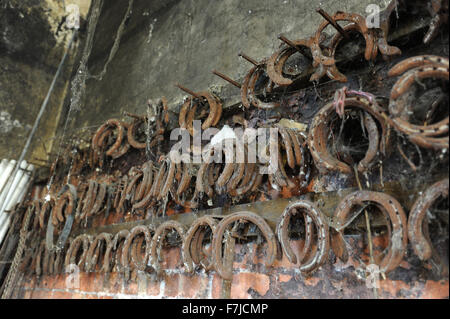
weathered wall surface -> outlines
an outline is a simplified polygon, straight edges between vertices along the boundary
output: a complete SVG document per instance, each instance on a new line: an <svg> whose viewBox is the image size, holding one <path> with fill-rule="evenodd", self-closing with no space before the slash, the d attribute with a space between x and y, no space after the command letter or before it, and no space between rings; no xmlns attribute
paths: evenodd
<svg viewBox="0 0 450 319"><path fill-rule="evenodd" d="M54 0L40 1L30 0L24 1L6 0L1 2L0 9L0 158L18 158L20 154L52 80L70 38L69 32L61 24L65 11L61 1ZM70 55L57 82L26 159L40 158L45 159L47 156L46 152L51 150L63 101L66 94L66 90L74 57Z"/></svg>
<svg viewBox="0 0 450 319"><path fill-rule="evenodd" d="M215 1L204 0L200 1L188 0L152 1L136 0L118 51L102 81L88 80L85 104L81 112L77 113L73 127L77 128L98 125L108 118L121 117L124 110L141 113L145 113L147 99L157 99L165 95L168 99L170 108L177 111L180 103L186 94L173 85L177 82L195 91L213 89L226 104L239 99L239 90L211 73L211 69L216 69L240 81L252 65L236 55L241 51L258 60L270 56L280 44L277 35L284 32L291 40L311 36L323 19L315 10L319 5L331 14L338 10L365 14L365 8L370 3L378 3L383 7L384 0L344 1L333 0L317 1L293 0L241 1L237 0ZM118 27L128 6L128 1L111 1L104 8L98 23L89 65L91 73L97 73L102 69L111 48Z"/></svg>

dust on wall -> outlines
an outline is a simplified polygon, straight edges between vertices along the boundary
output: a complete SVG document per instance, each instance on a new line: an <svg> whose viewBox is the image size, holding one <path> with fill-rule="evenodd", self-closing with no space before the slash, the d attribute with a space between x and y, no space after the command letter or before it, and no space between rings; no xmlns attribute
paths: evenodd
<svg viewBox="0 0 450 319"><path fill-rule="evenodd" d="M63 24L66 13L63 1L53 0L40 1L36 0L4 0L0 5L0 126L0 158L18 158L24 144L48 90L62 56L69 42L71 33ZM73 59L71 54L56 85L46 110L26 158L33 161L37 158L46 159L51 151L63 101L70 75ZM86 16L90 0L79 0L77 1L65 1L66 5L73 2L80 3L80 14Z"/></svg>

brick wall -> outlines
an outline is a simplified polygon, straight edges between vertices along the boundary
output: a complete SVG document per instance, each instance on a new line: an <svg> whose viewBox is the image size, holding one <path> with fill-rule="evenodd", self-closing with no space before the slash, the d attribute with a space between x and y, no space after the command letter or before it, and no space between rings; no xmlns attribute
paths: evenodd
<svg viewBox="0 0 450 319"><path fill-rule="evenodd" d="M132 272L130 280L126 281L121 273L114 272L109 274L93 273L80 273L79 289L66 287L67 275L42 276L38 278L33 275L25 275L20 286L16 291L16 297L40 299L81 298L92 299L149 298L226 298L223 281L216 272L187 274L182 267L177 266L180 262L180 250L176 248L162 250L163 259L162 266L165 270L161 278L157 278L153 275ZM228 292L231 298L373 298L373 290L366 288L365 282L359 274L358 256L351 256L347 264L335 260L331 253L329 261L319 270L306 279L300 272L297 266L290 263L284 255L270 267L264 266L264 245L248 244L236 245L231 288ZM377 292L380 298L448 298L449 294L448 279L444 280L432 279L423 273L424 267L413 260L414 256L410 253L403 263L394 271L388 274L388 279L380 281L380 287ZM293 247L302 245L301 241L292 241Z"/></svg>

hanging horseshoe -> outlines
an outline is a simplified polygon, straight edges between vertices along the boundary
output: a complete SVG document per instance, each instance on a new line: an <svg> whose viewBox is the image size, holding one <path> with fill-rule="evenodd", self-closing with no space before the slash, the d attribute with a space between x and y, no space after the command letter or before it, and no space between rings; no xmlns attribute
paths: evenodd
<svg viewBox="0 0 450 319"><path fill-rule="evenodd" d="M390 242L384 253L384 256L379 263L380 271L387 273L395 269L401 262L406 252L407 239L407 224L405 212L399 202L391 196L383 193L370 191L357 191L348 195L340 202L335 211L334 216L334 227L342 240L343 230L363 211L358 209L355 213L355 207L362 206L369 204L374 204L392 224L392 231L389 225ZM342 249L346 250L345 245Z"/></svg>
<svg viewBox="0 0 450 319"><path fill-rule="evenodd" d="M330 245L329 240L329 231L325 216L323 214L313 203L305 200L301 200L293 203L286 207L277 226L277 233L279 241L284 252L288 258L293 263L297 263L297 257L292 250L289 243L288 232L288 228L291 216L300 212L303 212L305 216L305 243L299 257L300 264L300 271L309 274L318 269L327 259ZM312 249L314 226L316 227L317 233L317 248L314 255L309 256L309 254Z"/></svg>
<svg viewBox="0 0 450 319"><path fill-rule="evenodd" d="M449 116L436 123L427 125L416 125L408 122L412 107L410 106L407 93L415 81L427 78L434 78L449 81L449 63L447 58L429 55L423 55L406 59L394 66L388 73L389 76L395 76L404 73L397 81L392 88L389 106L389 111L390 115L389 122L396 130L408 136L411 142L423 147L437 149L448 148Z"/></svg>
<svg viewBox="0 0 450 319"><path fill-rule="evenodd" d="M42 204L39 216L39 224L41 229L46 229L47 222L49 217L50 217L52 211L56 204L56 199L51 194L48 200L44 200L43 204Z"/></svg>
<svg viewBox="0 0 450 319"><path fill-rule="evenodd" d="M335 64L334 53L329 56L324 55L320 45L321 37L323 30L331 23L327 21L323 21L316 32L313 40L311 43L311 48L313 55L314 63L313 61L313 66L317 68L314 74L311 76L310 81L317 81L326 74L330 79L342 82L347 82L347 78L337 68ZM361 33L365 39L366 45L364 56L366 60L370 60L374 54L374 39L372 34L368 29L365 22L365 18L358 14L354 13L336 12L332 18L335 21L346 21L352 24L346 28L354 29ZM339 36L336 35L334 42L336 47L340 40Z"/></svg>
<svg viewBox="0 0 450 319"><path fill-rule="evenodd" d="M160 259L160 251L162 247L163 242L169 231L176 231L180 237L183 243L185 240L185 230L183 225L178 222L174 221L166 221L156 228L155 233L153 236L151 243L151 254L150 252L151 260L151 266L155 269L157 274L161 274L161 269L159 261ZM183 250L181 256L184 261Z"/></svg>
<svg viewBox="0 0 450 319"><path fill-rule="evenodd" d="M136 200L137 202L133 204L132 210L136 210L143 209L149 207L154 197L152 191L154 184L158 178L158 176L155 177L155 180L153 180L154 173L153 172L154 164L150 161L144 164L144 177L142 182L142 186L139 190L138 194L140 194L138 198L142 196L142 198Z"/></svg>
<svg viewBox="0 0 450 319"><path fill-rule="evenodd" d="M430 43L437 35L439 30L440 26L448 23L448 18L449 0L429 0L428 5L428 10L432 17L431 21L429 25L429 29L425 35L423 39L423 43L426 44Z"/></svg>
<svg viewBox="0 0 450 319"><path fill-rule="evenodd" d="M197 176L190 172L189 164L185 163L182 160L176 167L176 176L170 192L171 196L175 203L183 207L192 209L196 209L198 206L198 190L196 189L196 185L200 175L200 171L198 172L199 176ZM190 182L194 176L195 179L193 183L194 187L190 187Z"/></svg>
<svg viewBox="0 0 450 319"><path fill-rule="evenodd" d="M43 270L44 265L43 261L44 257L43 254L45 254L46 250L46 248L45 239L41 241L38 250L37 248L37 253L35 259L35 272L38 277L43 274L46 275Z"/></svg>
<svg viewBox="0 0 450 319"><path fill-rule="evenodd" d="M266 266L270 267L274 263L277 252L277 245L275 235L269 226L263 218L252 212L244 211L231 214L222 219L217 226L214 234L212 246L213 256L213 260L216 270L221 277L226 280L232 280L232 269L225 269L223 261L222 249L223 237L225 232L230 225L235 222L250 222L256 225L262 233L268 245L266 261Z"/></svg>
<svg viewBox="0 0 450 319"><path fill-rule="evenodd" d="M283 74L283 69L284 65L289 58L299 50L291 46L287 46L279 50L272 55L267 61L267 74L274 83L281 86L286 86L291 84L294 82L289 78L285 77ZM295 40L291 42L297 47L301 47L307 50L311 51L312 38L307 39Z"/></svg>
<svg viewBox="0 0 450 319"><path fill-rule="evenodd" d="M66 254L65 259L64 266L66 270L70 265L74 264L79 267L80 271L83 271L85 266L86 258L92 239L92 237L86 234L82 234L73 239ZM76 259L80 246L82 249L82 253L78 261Z"/></svg>
<svg viewBox="0 0 450 319"><path fill-rule="evenodd" d="M118 273L122 271L121 258L122 254L121 253L122 249L119 249L118 245L121 240L125 240L129 234L129 230L122 230L117 233L114 236L107 246L106 248L103 265L100 272L105 273L112 271L113 267L117 269Z"/></svg>
<svg viewBox="0 0 450 319"><path fill-rule="evenodd" d="M143 260L139 261L135 258L131 258L133 263L134 268L140 271L145 271L150 255L150 249L152 238L150 231L148 227L143 225L138 226L134 227L126 237L122 251L122 255L121 260L122 260L122 264L125 268L125 272L129 272L130 268L128 264L130 249L131 244L136 237L140 234L143 234L145 239L145 255ZM136 255L140 254L140 250L139 250Z"/></svg>
<svg viewBox="0 0 450 319"><path fill-rule="evenodd" d="M334 103L329 103L320 110L313 119L310 128L308 138L308 143L311 154L318 169L323 172L330 171L338 171L345 174L352 174L353 170L349 165L332 156L328 150L327 145L328 136L330 128L330 122L335 111L335 107ZM343 101L343 107L359 108L365 111L379 123L381 127L381 136L379 146L380 151L384 154L386 149L388 127L384 116L382 115L384 111L373 101L361 96L346 98ZM371 118L366 117L365 121L367 130L369 131L369 136L372 140L366 153L365 157L358 165L358 171L364 171L373 160L376 154L375 150L378 143L379 135L375 130L376 126Z"/></svg>
<svg viewBox="0 0 450 319"><path fill-rule="evenodd" d="M114 126L117 130L117 136L114 144L104 153L108 156L119 157L125 153L126 146L124 147L122 146L122 142L125 135L125 130L124 123L116 119L109 119L106 123L99 127L96 133L94 134L91 147L94 153L97 158L101 155L101 151L107 136L112 134L112 132L105 135L105 131L111 130ZM128 143L124 144L129 147Z"/></svg>
<svg viewBox="0 0 450 319"><path fill-rule="evenodd" d="M139 126L144 125L145 125L147 120L146 116L139 116L141 117L136 117L130 125L128 130L127 133L127 140L130 145L134 148L139 149L144 149L146 146L146 142L139 142L136 138L136 132Z"/></svg>
<svg viewBox="0 0 450 319"><path fill-rule="evenodd" d="M209 113L207 117L203 122L201 126L202 130L205 130L210 127L217 125L221 117L222 111L222 105L219 99L214 95L205 91L196 93L196 95L205 100L209 108ZM194 133L193 128L193 122L195 119L195 112L197 108L202 102L197 99L193 97L188 97L181 107L179 115L179 122L180 128L186 128L189 132L192 137Z"/></svg>
<svg viewBox="0 0 450 319"><path fill-rule="evenodd" d="M244 79L243 87L247 85L248 98L253 106L262 109L272 109L280 106L280 102L276 101L269 102L265 102L261 100L257 97L255 92L258 81L262 75L266 74L265 70L259 66L254 68L254 72L251 75L247 84ZM273 82L270 80L266 87L266 91L269 92L271 91L271 86L273 86Z"/></svg>
<svg viewBox="0 0 450 319"><path fill-rule="evenodd" d="M377 53L377 48L380 52L384 60L388 60L391 56L400 55L402 54L401 50L397 47L388 45L387 41L391 23L391 17L394 11L398 8L399 4L399 0L392 0L388 5L385 10L381 11L379 16L380 22L380 29L370 29L374 32L374 36L376 39L376 46L374 46L374 53L371 60L375 60Z"/></svg>
<svg viewBox="0 0 450 319"><path fill-rule="evenodd" d="M56 202L53 212L53 219L52 223L56 226L59 223L63 223L67 217L72 214L72 212L76 209L77 203L77 190L75 186L70 184L66 184L62 189L63 193L61 194ZM64 213L63 211L64 208Z"/></svg>
<svg viewBox="0 0 450 319"><path fill-rule="evenodd" d="M194 270L195 264L201 264L204 269L208 271L212 269L214 264L211 259L211 256L205 256L201 257L202 253L201 252L203 246L202 243L206 229L210 229L213 237L217 225L217 221L213 217L209 216L204 216L195 220L191 225L187 232L186 231L185 239L182 246L183 261L187 271L191 273L195 271Z"/></svg>
<svg viewBox="0 0 450 319"><path fill-rule="evenodd" d="M90 245L88 251L86 255L85 267L85 271L88 272L95 271L95 269L99 260L100 255L103 244L106 249L110 244L112 239L112 235L108 233L101 233L96 236ZM104 265L104 260L102 260L100 265Z"/></svg>

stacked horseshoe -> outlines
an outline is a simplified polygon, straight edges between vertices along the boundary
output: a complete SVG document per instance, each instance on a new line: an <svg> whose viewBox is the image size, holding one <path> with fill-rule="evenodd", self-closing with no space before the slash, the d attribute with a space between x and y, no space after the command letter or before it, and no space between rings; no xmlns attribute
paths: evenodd
<svg viewBox="0 0 450 319"><path fill-rule="evenodd" d="M409 140L415 144L425 148L442 149L448 149L449 145L449 138L448 134L449 126L449 116L436 123L426 125L415 125L409 122L410 114L412 114L412 102L409 94L414 88L413 84L418 81L429 78L440 79L448 82L449 78L449 62L447 58L429 55L423 55L406 59L395 65L388 73L389 76L397 76L401 75L393 87L391 93L389 107L389 123L398 131L408 136Z"/></svg>
<svg viewBox="0 0 450 319"><path fill-rule="evenodd" d="M208 105L209 110L208 110L206 119L202 122L201 127L202 130L205 130L210 127L217 125L221 117L222 111L222 105L220 99L213 94L205 91L206 92L199 92L195 94L197 97L188 97L181 107L179 114L179 124L180 128L187 129L191 136L195 135L194 134L194 123L197 109L199 109L204 104ZM205 112L200 115L201 119L207 113Z"/></svg>
<svg viewBox="0 0 450 319"><path fill-rule="evenodd" d="M91 167L99 166L100 168L104 166L105 159L108 158L116 159L126 154L131 147L138 149L143 149L147 147L147 138L150 149L162 142L165 129L169 121L167 100L164 96L153 110L155 115L149 119L146 115L141 116L129 113L125 114L134 119L131 124L115 119L108 120L98 128L91 141L91 152L90 159ZM145 136L145 140L141 141L138 136Z"/></svg>

